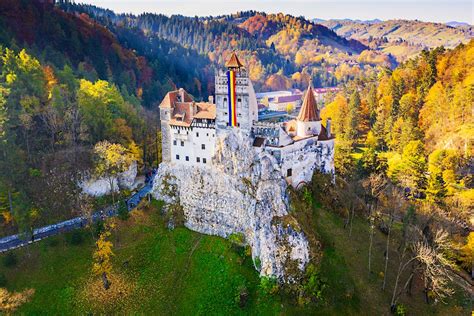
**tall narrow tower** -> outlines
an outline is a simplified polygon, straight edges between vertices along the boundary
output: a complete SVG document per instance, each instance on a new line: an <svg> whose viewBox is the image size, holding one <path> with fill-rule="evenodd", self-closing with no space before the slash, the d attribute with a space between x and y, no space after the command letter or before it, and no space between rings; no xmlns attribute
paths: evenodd
<svg viewBox="0 0 474 316"><path fill-rule="evenodd" d="M246 132L250 133L253 122L258 120L258 111L257 102L253 86L248 76L247 70L245 69L234 51L225 65L227 70L219 70L215 78L216 110L216 124L217 134L218 132L234 128L238 128Z"/></svg>

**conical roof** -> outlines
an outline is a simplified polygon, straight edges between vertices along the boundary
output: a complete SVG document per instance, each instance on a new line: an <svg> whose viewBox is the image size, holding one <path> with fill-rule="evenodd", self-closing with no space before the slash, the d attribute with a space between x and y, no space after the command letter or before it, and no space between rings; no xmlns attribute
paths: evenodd
<svg viewBox="0 0 474 316"><path fill-rule="evenodd" d="M311 83L306 92L303 102L302 106L298 115L297 120L305 122L313 121L317 121L320 120L317 105Z"/></svg>
<svg viewBox="0 0 474 316"><path fill-rule="evenodd" d="M243 65L238 58L235 52L232 52L230 59L225 63L225 66L228 68L238 68L243 67Z"/></svg>

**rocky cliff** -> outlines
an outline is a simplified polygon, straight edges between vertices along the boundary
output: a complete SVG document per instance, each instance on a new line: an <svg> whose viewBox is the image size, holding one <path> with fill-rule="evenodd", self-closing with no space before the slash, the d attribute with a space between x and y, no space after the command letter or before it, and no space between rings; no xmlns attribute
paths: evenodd
<svg viewBox="0 0 474 316"><path fill-rule="evenodd" d="M290 271L297 267L302 271L309 260L309 243L297 222L288 213L287 185L280 172L276 161L273 156L251 146L251 140L244 135L232 132L221 136L217 139L216 152L212 167L203 165L199 167L168 164L161 164L154 182L153 194L156 199L162 199L170 203L180 204L184 214L185 226L198 232L226 237L235 233L243 234L247 243L251 246L255 265L262 275L273 275L284 281L292 280Z"/></svg>

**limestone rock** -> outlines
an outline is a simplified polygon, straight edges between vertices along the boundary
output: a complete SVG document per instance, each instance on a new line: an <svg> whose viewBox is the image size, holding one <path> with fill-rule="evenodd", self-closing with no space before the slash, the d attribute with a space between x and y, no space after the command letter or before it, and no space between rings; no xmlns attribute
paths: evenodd
<svg viewBox="0 0 474 316"><path fill-rule="evenodd" d="M202 233L226 237L234 233L242 233L252 249L253 262L259 262L260 275L273 275L284 281L290 280L291 276L286 273L286 266L291 262L296 263L302 271L309 260L309 243L303 232L294 225L285 225L284 217L288 216L288 200L286 192L287 185L282 176L275 158L258 148L254 148L249 138L245 135L238 132L231 132L219 136L217 140L216 151L212 166L190 166L161 163L156 176L152 193L156 199L161 199L167 202L179 202L184 209L185 227Z"/></svg>
<svg viewBox="0 0 474 316"><path fill-rule="evenodd" d="M116 177L112 178L112 187L108 178L96 178L89 176L85 176L83 180L79 182L79 186L85 194L97 197L106 195L111 193L112 191L117 192L121 189L134 189L137 185L136 179L137 175L137 163L138 162L134 161L127 170L121 173Z"/></svg>

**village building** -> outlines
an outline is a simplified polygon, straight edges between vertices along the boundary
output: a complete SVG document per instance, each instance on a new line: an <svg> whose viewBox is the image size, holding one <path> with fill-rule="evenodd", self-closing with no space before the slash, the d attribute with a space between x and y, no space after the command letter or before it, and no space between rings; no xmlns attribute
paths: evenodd
<svg viewBox="0 0 474 316"><path fill-rule="evenodd" d="M320 117L314 90L310 83L305 93L292 101L302 106L297 117L276 121L264 119L259 108L256 95L247 71L234 52L226 64L226 70L218 70L215 79L215 99L211 96L209 102L197 102L183 89L168 92L160 105L160 112L163 148L163 161L168 163L201 166L211 166L216 144L216 139L234 129L238 130L248 136L254 147L264 150L275 157L282 174L288 183L296 187L303 183L310 181L315 170L334 175L334 136L331 132L329 119L323 127ZM277 99L291 95L276 96Z"/></svg>

